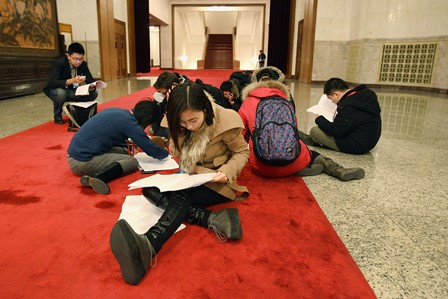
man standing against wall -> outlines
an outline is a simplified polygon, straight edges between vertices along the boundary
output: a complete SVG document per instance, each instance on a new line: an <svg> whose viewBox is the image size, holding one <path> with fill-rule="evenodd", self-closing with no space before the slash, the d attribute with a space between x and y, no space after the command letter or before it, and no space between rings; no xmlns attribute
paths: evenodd
<svg viewBox="0 0 448 299"><path fill-rule="evenodd" d="M258 62L259 68L261 68L265 66L266 55L264 54L263 50L260 50L259 53L258 58Z"/></svg>

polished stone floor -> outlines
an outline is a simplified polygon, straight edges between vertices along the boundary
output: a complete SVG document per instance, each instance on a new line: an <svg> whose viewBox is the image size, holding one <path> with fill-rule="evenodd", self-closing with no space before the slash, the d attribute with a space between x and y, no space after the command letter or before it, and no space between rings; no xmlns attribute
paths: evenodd
<svg viewBox="0 0 448 299"><path fill-rule="evenodd" d="M303 178L309 188L369 282L378 298L448 298L448 107L448 96L442 94L381 88L376 90L382 107L383 133L378 145L370 154L359 156L343 154L319 148L313 148L347 167L364 167L367 176L360 181L342 182L325 175ZM52 103L43 93L27 96L0 100L0 138L52 120ZM291 80L289 84L294 95L299 119L299 128L307 133L313 125L314 116L304 111L317 102L322 92L322 85L306 85ZM132 78L108 82L108 87L100 91L99 101L104 102L149 86L155 80L139 80Z"/></svg>

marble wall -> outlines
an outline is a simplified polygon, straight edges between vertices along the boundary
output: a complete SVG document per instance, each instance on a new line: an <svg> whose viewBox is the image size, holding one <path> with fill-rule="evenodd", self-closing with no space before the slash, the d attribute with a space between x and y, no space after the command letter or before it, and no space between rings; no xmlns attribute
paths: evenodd
<svg viewBox="0 0 448 299"><path fill-rule="evenodd" d="M99 47L99 32L98 27L97 6L92 4L90 0L81 0L74 2L72 2L57 0L57 10L59 23L64 23L72 25L72 30L73 42L78 42L82 44L86 51L85 59L88 62L89 68L94 78L100 78L101 76L100 56Z"/></svg>
<svg viewBox="0 0 448 299"><path fill-rule="evenodd" d="M314 55L312 81L324 81L331 77L337 77L355 79L355 83L362 83L395 85L416 86L440 89L448 89L448 74L446 67L448 60L448 11L448 2L441 0L422 1L416 0L319 0L317 14ZM386 82L380 80L381 64L384 44L399 44L414 45L418 43L437 43L437 48L433 64L430 83ZM348 55L353 44L359 47L356 68ZM406 66L412 68L412 65Z"/></svg>

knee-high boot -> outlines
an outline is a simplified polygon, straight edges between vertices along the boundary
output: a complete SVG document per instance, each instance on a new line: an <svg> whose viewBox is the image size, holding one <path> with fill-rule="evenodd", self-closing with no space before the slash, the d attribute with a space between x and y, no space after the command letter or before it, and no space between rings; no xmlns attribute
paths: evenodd
<svg viewBox="0 0 448 299"><path fill-rule="evenodd" d="M96 193L103 194L107 194L111 191L107 183L113 180L122 176L123 174L123 168L118 162L114 162L106 167L101 172L96 173L92 176L85 175L81 177L80 181L83 186L93 188Z"/></svg>
<svg viewBox="0 0 448 299"><path fill-rule="evenodd" d="M209 210L200 206L190 205L188 209L187 221L193 224L197 224L210 229L214 231L218 240L225 242L227 239L232 240L238 240L242 238L242 230L238 210L235 208L230 208L215 212ZM148 188L143 188L143 193L147 200L159 207L165 209L170 201L169 196L169 192L162 193L156 188L150 187Z"/></svg>
<svg viewBox="0 0 448 299"><path fill-rule="evenodd" d="M324 167L323 172L329 175L337 178L342 181L346 181L364 178L365 174L364 170L361 168L345 168L340 165L329 158L322 155L320 155L314 159L313 163L321 164Z"/></svg>
<svg viewBox="0 0 448 299"><path fill-rule="evenodd" d="M171 237L186 217L190 201L185 192L180 191L173 194L165 211L162 215L157 223L153 226L144 234L137 234L124 219L119 220L113 228L110 237L110 244L112 251L120 266L123 279L129 284L136 285L145 275L148 269L155 266L157 259L156 255L160 250L165 242Z"/></svg>
<svg viewBox="0 0 448 299"><path fill-rule="evenodd" d="M172 236L181 224L187 217L191 201L188 197L187 192L183 190L180 191L172 192L165 210L164 212L156 224L149 229L145 234L145 235L153 246L153 247L157 253L160 250L165 242Z"/></svg>

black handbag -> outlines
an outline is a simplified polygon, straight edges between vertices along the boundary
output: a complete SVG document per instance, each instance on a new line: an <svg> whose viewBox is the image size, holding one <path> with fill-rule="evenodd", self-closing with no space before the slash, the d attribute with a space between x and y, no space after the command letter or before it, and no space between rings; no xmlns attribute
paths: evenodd
<svg viewBox="0 0 448 299"><path fill-rule="evenodd" d="M64 103L63 108L64 113L68 116L69 120L68 125L69 123L68 131L73 132L77 131L83 124L97 113L97 101L91 102L68 102Z"/></svg>

